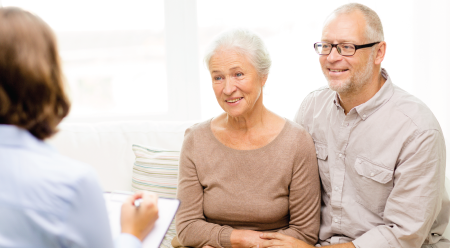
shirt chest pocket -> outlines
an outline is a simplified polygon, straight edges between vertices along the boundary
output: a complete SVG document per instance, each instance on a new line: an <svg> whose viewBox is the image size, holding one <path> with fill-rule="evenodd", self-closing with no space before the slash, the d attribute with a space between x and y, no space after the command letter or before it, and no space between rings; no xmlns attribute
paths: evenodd
<svg viewBox="0 0 450 248"><path fill-rule="evenodd" d="M354 182L357 193L356 198L357 202L373 212L382 216L385 208L386 202L393 187L393 171L376 164L362 157L357 157L354 166L355 171L359 175L355 178Z"/></svg>
<svg viewBox="0 0 450 248"><path fill-rule="evenodd" d="M328 153L327 146L321 143L317 142L315 142L315 146L318 163L319 171L322 184L325 193L330 194L331 192L330 172L328 158Z"/></svg>

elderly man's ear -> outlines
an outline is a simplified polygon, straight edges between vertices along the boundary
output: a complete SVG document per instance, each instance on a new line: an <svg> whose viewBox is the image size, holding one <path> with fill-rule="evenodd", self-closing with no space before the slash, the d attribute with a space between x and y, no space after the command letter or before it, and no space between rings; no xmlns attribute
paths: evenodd
<svg viewBox="0 0 450 248"><path fill-rule="evenodd" d="M378 50L376 54L376 56L374 62L377 65L381 64L381 63L384 59L386 51L386 43L387 42L383 41L378 44Z"/></svg>

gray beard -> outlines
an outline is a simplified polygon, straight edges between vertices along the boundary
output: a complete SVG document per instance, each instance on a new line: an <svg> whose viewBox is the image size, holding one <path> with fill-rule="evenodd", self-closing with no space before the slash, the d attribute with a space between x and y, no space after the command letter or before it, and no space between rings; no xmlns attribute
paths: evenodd
<svg viewBox="0 0 450 248"><path fill-rule="evenodd" d="M362 70L358 71L351 77L345 81L340 85L332 85L328 77L326 77L330 88L338 93L342 93L346 94L354 92L357 92L366 85L368 84L373 72L374 64L373 65L374 59L374 57L371 53L369 60L366 65Z"/></svg>

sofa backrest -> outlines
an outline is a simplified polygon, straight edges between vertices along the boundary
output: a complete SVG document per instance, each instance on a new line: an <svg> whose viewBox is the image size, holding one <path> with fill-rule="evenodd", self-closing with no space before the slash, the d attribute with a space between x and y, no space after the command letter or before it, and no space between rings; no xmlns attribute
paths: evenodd
<svg viewBox="0 0 450 248"><path fill-rule="evenodd" d="M163 149L180 150L183 141L185 129L199 121L175 122L137 121L131 121L127 122L82 123L64 123L60 124L58 133L47 142L54 146L61 154L90 165L96 170L103 190L107 191L122 190L131 191L131 182L132 168L134 163L135 157L132 150L132 144L137 144L145 146Z"/></svg>

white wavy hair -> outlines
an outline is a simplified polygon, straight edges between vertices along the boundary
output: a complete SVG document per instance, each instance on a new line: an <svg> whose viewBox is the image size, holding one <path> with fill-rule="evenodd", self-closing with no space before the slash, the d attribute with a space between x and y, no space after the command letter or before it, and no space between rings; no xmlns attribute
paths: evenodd
<svg viewBox="0 0 450 248"><path fill-rule="evenodd" d="M255 68L258 72L260 76L268 76L271 65L271 59L268 51L262 39L255 33L247 29L232 29L224 32L218 35L212 42L207 49L205 54L204 61L209 71L210 62L211 58L219 51L225 49L230 49L242 54L248 58L250 62Z"/></svg>
<svg viewBox="0 0 450 248"><path fill-rule="evenodd" d="M376 12L370 8L362 4L356 3L350 3L339 7L332 12L330 16L342 14L348 14L353 12L358 11L363 14L366 21L366 38L368 43L384 41L384 36L383 27L380 19ZM328 23L327 21L325 25Z"/></svg>

